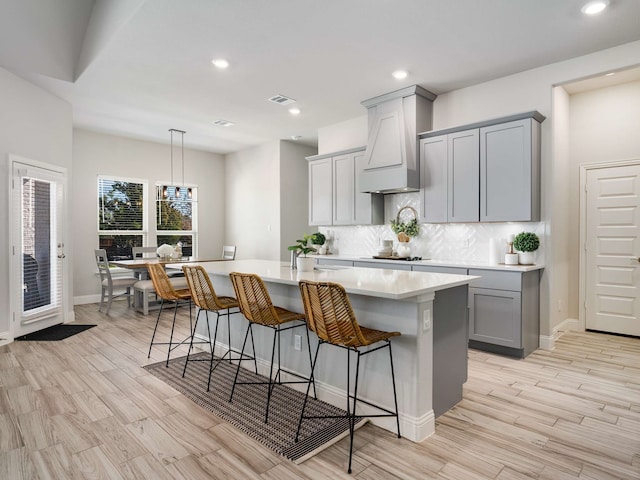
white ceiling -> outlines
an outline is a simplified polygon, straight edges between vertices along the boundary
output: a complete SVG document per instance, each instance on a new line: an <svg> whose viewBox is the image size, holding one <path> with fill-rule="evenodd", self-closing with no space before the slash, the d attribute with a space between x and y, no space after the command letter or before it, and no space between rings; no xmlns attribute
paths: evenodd
<svg viewBox="0 0 640 480"><path fill-rule="evenodd" d="M168 143L170 128L186 130L185 146L226 154L267 141L300 135L304 143L315 145L318 128L365 114L359 102L415 83L437 94L640 39L640 0L613 0L603 15L587 18L579 12L586 0L98 0L0 0L0 65L72 103L75 126L121 135ZM293 118L286 107L266 101L276 93L295 98L302 113ZM217 70L210 61L223 56L232 64L226 71ZM389 74L400 67L409 71L407 79L398 82ZM212 122L221 118L237 123L232 127L215 127Z"/></svg>

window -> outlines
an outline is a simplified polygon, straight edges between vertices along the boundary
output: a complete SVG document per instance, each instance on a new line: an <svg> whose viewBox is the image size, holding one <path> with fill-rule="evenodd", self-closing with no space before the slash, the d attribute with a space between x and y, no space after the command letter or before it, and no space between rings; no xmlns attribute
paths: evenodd
<svg viewBox="0 0 640 480"><path fill-rule="evenodd" d="M196 255L197 235L196 219L197 215L197 187L183 188L171 186L156 186L156 228L158 232L157 241L158 246L164 244L175 245L181 241L183 255L188 256Z"/></svg>
<svg viewBox="0 0 640 480"><path fill-rule="evenodd" d="M108 260L118 260L132 258L131 248L135 246L144 246L147 235L147 216L145 210L145 200L147 193L147 182L128 179L98 176L98 225L99 247L106 249Z"/></svg>

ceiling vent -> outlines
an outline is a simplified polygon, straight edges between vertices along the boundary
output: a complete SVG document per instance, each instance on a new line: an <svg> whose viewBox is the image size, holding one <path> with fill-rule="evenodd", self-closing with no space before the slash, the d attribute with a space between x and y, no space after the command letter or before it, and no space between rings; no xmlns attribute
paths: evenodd
<svg viewBox="0 0 640 480"><path fill-rule="evenodd" d="M293 99L282 95L277 94L279 95L275 95L268 99L268 101L281 105L288 105L297 101Z"/></svg>
<svg viewBox="0 0 640 480"><path fill-rule="evenodd" d="M222 120L217 120L213 122L212 123L217 126L227 127L235 125L234 124L234 122L226 121L228 120L224 120L220 119Z"/></svg>

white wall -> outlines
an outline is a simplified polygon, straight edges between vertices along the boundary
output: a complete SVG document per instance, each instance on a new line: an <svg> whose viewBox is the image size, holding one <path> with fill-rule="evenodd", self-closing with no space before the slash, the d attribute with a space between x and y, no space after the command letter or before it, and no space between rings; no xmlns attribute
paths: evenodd
<svg viewBox="0 0 640 480"><path fill-rule="evenodd" d="M248 259L252 258L274 260L280 260L280 196L279 141L274 141L225 156L226 169L225 180L227 193L224 205L226 216L224 232L225 243L237 245L237 259Z"/></svg>
<svg viewBox="0 0 640 480"><path fill-rule="evenodd" d="M72 204L72 230L75 241L74 276L74 298L77 303L82 303L84 299L93 301L92 296L100 292L93 251L98 246L97 221L97 175L109 175L139 179L148 181L149 191L146 203L150 213L149 224L149 245L155 245L155 182L170 183L170 145L137 140L80 129L73 129L73 197L78 200ZM225 165L222 155L188 149L184 150L184 184L198 187L198 257L220 258L224 239ZM176 162L181 160L181 154L174 147L174 183L181 182L181 171Z"/></svg>
<svg viewBox="0 0 640 480"><path fill-rule="evenodd" d="M301 238L304 233L310 233L317 230L308 226L309 213L308 208L308 163L305 158L316 154L317 150L311 147L288 141L280 141L280 194L281 198L280 207L280 259L286 261L291 257L287 247L294 244L296 239Z"/></svg>
<svg viewBox="0 0 640 480"><path fill-rule="evenodd" d="M434 103L433 128L440 129L537 109L548 118L542 125L542 180L541 203L544 235L541 240L544 246L560 254L576 247L571 236L551 234L551 227L556 225L569 215L577 217L579 212L570 206L568 211L554 202L569 202L568 198L556 193L558 189L578 189L565 174L569 160L567 148L553 148L554 133L553 90L554 86L618 69L631 67L640 64L640 42L633 42L628 44L516 74L485 83L439 95ZM571 298L571 307L563 306L564 311L558 312L557 303L551 305L551 290L561 284L564 297L560 302L569 303L567 282L577 283L577 277L566 274L566 268L560 265L556 272L555 263L548 263L542 276L541 287L541 336L552 337L557 326L566 319L562 317L576 310L575 300ZM362 145L361 117L352 121L325 127L319 131L319 152L329 153L338 145L340 150ZM335 142L330 138L332 131L337 138ZM572 261L570 271L575 272Z"/></svg>
<svg viewBox="0 0 640 480"><path fill-rule="evenodd" d="M626 84L570 95L570 161L569 180L571 188L567 189L571 213L569 217L570 233L569 241L571 245L579 245L579 179L580 165L632 159L640 160L640 82L631 82ZM579 273L579 250L571 247L568 251L570 258L570 277L577 280ZM577 281L570 284L570 301L576 308L570 311L574 318L578 318L579 285Z"/></svg>
<svg viewBox="0 0 640 480"><path fill-rule="evenodd" d="M9 208L9 183L8 154L15 154L37 161L52 164L66 168L70 178L72 163L72 112L69 104L0 67L0 184L5 191L0 196L0 223L2 227L0 237L0 320L0 333L8 331L10 314L9 287L11 252L10 233L8 226L10 221ZM65 291L69 294L63 299L65 306L65 321L73 319L73 313L69 302L73 275L69 275ZM73 241L67 227L65 234L67 246L72 247ZM73 249L68 247L67 260L70 266L73 259Z"/></svg>

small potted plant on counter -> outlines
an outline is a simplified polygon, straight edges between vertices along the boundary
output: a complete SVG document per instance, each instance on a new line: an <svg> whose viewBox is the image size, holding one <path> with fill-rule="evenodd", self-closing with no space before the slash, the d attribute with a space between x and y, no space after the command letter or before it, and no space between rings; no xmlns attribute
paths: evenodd
<svg viewBox="0 0 640 480"><path fill-rule="evenodd" d="M312 271L315 264L315 260L313 257L309 257L308 254L312 253L316 250L310 245L313 235L311 234L305 234L302 239L297 239L295 245L288 246L288 250L295 253L296 260L295 264L297 269L302 272L307 271ZM292 266L293 268L293 261Z"/></svg>
<svg viewBox="0 0 640 480"><path fill-rule="evenodd" d="M539 238L535 233L529 232L521 232L514 237L513 246L518 252L518 263L525 265L530 265L534 264L535 256L535 251L539 248L540 242Z"/></svg>
<svg viewBox="0 0 640 480"><path fill-rule="evenodd" d="M323 255L327 253L326 240L326 236L320 232L317 232L311 235L311 242L314 247L318 253Z"/></svg>

